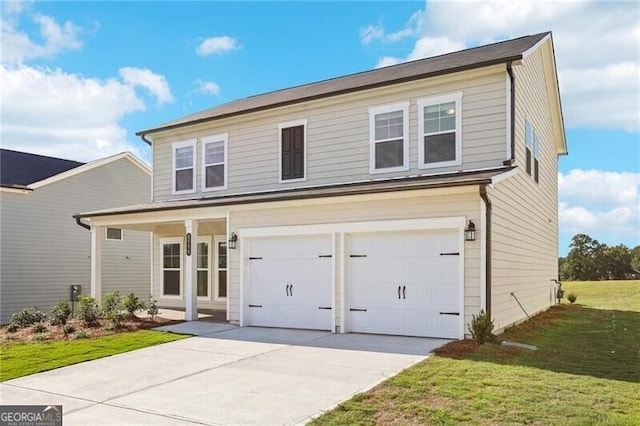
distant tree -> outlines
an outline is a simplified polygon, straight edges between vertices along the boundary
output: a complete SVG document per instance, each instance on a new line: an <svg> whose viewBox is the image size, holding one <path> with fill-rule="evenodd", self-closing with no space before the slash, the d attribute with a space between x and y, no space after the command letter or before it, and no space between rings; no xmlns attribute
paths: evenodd
<svg viewBox="0 0 640 426"><path fill-rule="evenodd" d="M597 280L607 276L606 259L605 253L606 251L606 245L600 243L596 240L585 234L577 234L572 238L571 249L566 258L566 274L570 280Z"/></svg>
<svg viewBox="0 0 640 426"><path fill-rule="evenodd" d="M635 271L640 272L640 245L633 248L630 253L631 257L631 268Z"/></svg>
<svg viewBox="0 0 640 426"><path fill-rule="evenodd" d="M620 243L619 245L605 248L605 255L607 274L607 278L612 279L622 279L626 278L626 275L632 271L631 262L631 253L628 247Z"/></svg>
<svg viewBox="0 0 640 426"><path fill-rule="evenodd" d="M570 278L569 263L567 262L567 258L565 257L559 257L558 262L558 273L559 279L562 281L571 279Z"/></svg>

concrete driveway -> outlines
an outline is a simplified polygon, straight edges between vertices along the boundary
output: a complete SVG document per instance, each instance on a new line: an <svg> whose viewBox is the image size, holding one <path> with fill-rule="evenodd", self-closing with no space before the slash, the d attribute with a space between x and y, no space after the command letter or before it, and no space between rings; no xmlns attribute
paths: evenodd
<svg viewBox="0 0 640 426"><path fill-rule="evenodd" d="M0 384L0 403L5 404L62 404L64 425L137 424L161 425L196 424L295 424L302 423L358 393L368 389L405 368L426 358L432 350L444 344L447 340L353 334L334 334L318 331L258 328L243 328L200 321L170 326L173 330L192 332L198 336L9 381Z"/></svg>

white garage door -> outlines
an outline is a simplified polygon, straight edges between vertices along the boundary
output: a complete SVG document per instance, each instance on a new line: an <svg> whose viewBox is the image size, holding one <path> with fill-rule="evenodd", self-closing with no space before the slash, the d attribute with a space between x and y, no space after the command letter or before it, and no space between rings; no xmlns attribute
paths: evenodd
<svg viewBox="0 0 640 426"><path fill-rule="evenodd" d="M331 236L304 236L255 238L245 241L248 246L245 264L245 283L244 302L246 325L328 330L332 329L332 258L333 252Z"/></svg>
<svg viewBox="0 0 640 426"><path fill-rule="evenodd" d="M352 234L349 239L349 318L351 331L355 332L450 338L460 338L460 316L462 312L460 305L461 283L459 269L461 260L457 231L421 231L402 233Z"/></svg>

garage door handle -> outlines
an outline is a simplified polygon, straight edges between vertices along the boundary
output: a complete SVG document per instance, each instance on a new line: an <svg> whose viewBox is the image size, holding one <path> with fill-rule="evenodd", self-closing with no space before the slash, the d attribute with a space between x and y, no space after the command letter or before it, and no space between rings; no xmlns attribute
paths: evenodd
<svg viewBox="0 0 640 426"><path fill-rule="evenodd" d="M263 306L261 305L257 305L249 304L248 306L251 308L260 308Z"/></svg>
<svg viewBox="0 0 640 426"><path fill-rule="evenodd" d="M401 286L398 286L398 299L401 299Z"/></svg>
<svg viewBox="0 0 640 426"><path fill-rule="evenodd" d="M368 310L366 309L350 308L350 311L355 312L365 312Z"/></svg>
<svg viewBox="0 0 640 426"><path fill-rule="evenodd" d="M330 310L333 308L329 307L324 307L320 306L319 308L318 306L318 309L323 310Z"/></svg>
<svg viewBox="0 0 640 426"><path fill-rule="evenodd" d="M320 255L317 257L322 258L332 258L332 255L331 254L327 254L325 255Z"/></svg>
<svg viewBox="0 0 640 426"><path fill-rule="evenodd" d="M364 258L368 256L365 254L352 254L351 253L350 258Z"/></svg>
<svg viewBox="0 0 640 426"><path fill-rule="evenodd" d="M264 258L260 257L249 257L249 260L261 260Z"/></svg>
<svg viewBox="0 0 640 426"><path fill-rule="evenodd" d="M289 291L290 285L286 285L285 289L287 297L288 296L290 296Z"/></svg>
<svg viewBox="0 0 640 426"><path fill-rule="evenodd" d="M440 253L441 256L457 256L461 254L458 252L447 252L445 253Z"/></svg>
<svg viewBox="0 0 640 426"><path fill-rule="evenodd" d="M403 286L402 293L403 291L403 299L406 299L406 286Z"/></svg>
<svg viewBox="0 0 640 426"><path fill-rule="evenodd" d="M438 314L443 315L453 315L458 316L461 314L458 312L441 312Z"/></svg>

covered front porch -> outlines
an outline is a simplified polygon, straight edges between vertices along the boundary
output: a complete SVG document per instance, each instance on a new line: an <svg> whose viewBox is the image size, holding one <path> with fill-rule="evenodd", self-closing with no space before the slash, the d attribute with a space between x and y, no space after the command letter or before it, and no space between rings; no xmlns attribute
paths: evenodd
<svg viewBox="0 0 640 426"><path fill-rule="evenodd" d="M189 215L177 210L108 215L87 219L91 235L91 295L98 300L102 300L103 254L103 242L106 238L108 229L122 229L126 238L126 230L145 231L150 233L151 255L149 261L151 276L149 287L149 294L159 307L182 311L184 319L188 321L198 320L200 316L221 321L229 321L228 294L229 273L228 266L228 249L235 248L235 235L228 235L228 213L219 209L206 209L208 212L189 211ZM143 299L149 295L137 295Z"/></svg>

